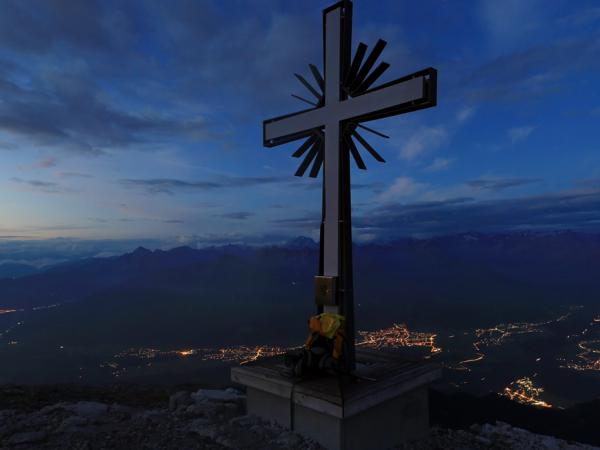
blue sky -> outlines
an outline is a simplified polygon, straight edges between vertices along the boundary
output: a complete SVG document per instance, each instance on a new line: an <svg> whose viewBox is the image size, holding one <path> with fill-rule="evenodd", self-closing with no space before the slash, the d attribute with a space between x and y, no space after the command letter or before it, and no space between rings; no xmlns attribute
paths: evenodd
<svg viewBox="0 0 600 450"><path fill-rule="evenodd" d="M292 73L309 75L308 62L322 67L321 10L331 2L202 0L185 2L109 2L2 1L0 11L0 239L40 239L58 237L94 239L167 239L182 243L243 241L258 242L299 235L317 236L322 180L294 178L298 160L291 157L294 145L262 149L262 120L305 108L289 94L305 94ZM357 241L403 236L422 236L460 232L565 229L600 231L600 89L600 6L594 1L429 1L411 2L355 0L353 47L361 40L371 47L379 37L389 41L381 59L391 64L382 82L431 66L439 69L438 107L379 121L371 126L390 135L391 139L369 138L388 163L365 158L369 171L353 169L354 235Z"/></svg>

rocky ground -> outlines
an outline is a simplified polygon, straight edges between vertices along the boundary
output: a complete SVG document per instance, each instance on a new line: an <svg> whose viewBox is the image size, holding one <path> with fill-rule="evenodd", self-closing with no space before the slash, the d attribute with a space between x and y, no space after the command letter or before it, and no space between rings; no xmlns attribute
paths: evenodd
<svg viewBox="0 0 600 450"><path fill-rule="evenodd" d="M85 391L61 396L61 390L34 391L23 388L0 389L0 449L260 449L290 449L317 450L321 448L318 444L275 425L244 414L246 396L233 389L219 390L201 389L180 391L170 394L151 392L136 392L132 395L109 391ZM399 447L404 450L437 449L590 449L594 447L563 441L550 437L538 435L501 423L472 426L469 430L456 430L433 428L428 440Z"/></svg>

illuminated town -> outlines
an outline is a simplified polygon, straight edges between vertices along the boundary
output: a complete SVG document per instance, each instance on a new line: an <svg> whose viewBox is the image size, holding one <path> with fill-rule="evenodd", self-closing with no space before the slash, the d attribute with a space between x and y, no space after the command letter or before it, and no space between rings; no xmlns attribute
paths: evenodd
<svg viewBox="0 0 600 450"><path fill-rule="evenodd" d="M283 354L287 349L282 347L272 346L242 346L227 347L214 349L212 348L195 348L172 350L162 350L151 348L131 348L119 353L115 355L115 358L135 358L145 360L161 358L188 357L195 357L203 361L239 362L241 364L245 364L261 357L273 356Z"/></svg>
<svg viewBox="0 0 600 450"><path fill-rule="evenodd" d="M166 350L146 347L136 348L130 348L114 355L115 361L111 361L100 364L101 368L109 369L114 377L121 377L127 370L126 366L128 362L142 361L144 366L152 366L152 360L165 360L175 358L196 358L201 362L217 361L219 362L245 364L256 360L261 357L266 357L280 355L292 349L278 346L261 345L253 346L240 345L231 347L213 348L193 348ZM436 344L436 334L410 331L405 324L395 324L391 327L373 331L358 331L360 337L356 345L371 348L396 347L420 347L428 349L430 354L435 354L442 351Z"/></svg>
<svg viewBox="0 0 600 450"><path fill-rule="evenodd" d="M197 348L166 350L145 347L139 348L130 348L113 356L117 359L129 358L141 360L150 360L160 358L191 357L197 358L201 361L237 362L244 365L261 357L266 357L280 355L291 349L286 347L264 345L250 346L241 345L237 346L218 348ZM440 352L441 348L436 345L436 335L432 333L413 332L408 330L407 326L395 324L391 327L374 331L358 331L360 338L356 345L373 348L392 347L425 347L433 354Z"/></svg>
<svg viewBox="0 0 600 450"><path fill-rule="evenodd" d="M404 323L396 323L389 327L375 330L357 331L357 347L376 349L389 349L412 348L426 352L426 358L435 357L442 366L457 371L475 372L472 365L490 357L491 347L515 344L515 338L548 332L552 325L565 321L581 308L576 306L554 319L536 322L501 323L489 328L478 328L473 331L464 330L459 333L448 335L446 343L440 344L439 333L412 330ZM186 359L199 362L211 362L243 365L261 358L283 354L292 348L273 345L239 345L216 348L204 347L189 347L170 349L147 347L131 348L118 352L94 367L99 367L113 378L121 378L138 370L157 367L161 364ZM557 368L578 371L600 372L600 318L597 314L587 318L581 327L566 335L566 341L574 349L563 355L559 354L554 359ZM497 386L500 394L514 401L550 409L551 404L542 399L544 390L534 384L534 377L520 377L517 373L513 381L505 387ZM23 320L13 323L0 333L0 337L6 345L14 346L21 343L14 330L23 325ZM472 357L461 359L457 357L453 358L461 348L474 350ZM462 377L450 382L457 387L472 384L474 380ZM79 367L78 377L82 380L90 368ZM6 308L0 310L0 314L12 314L21 310ZM33 309L46 309L60 306L56 304ZM541 357L534 355L535 361L539 362ZM481 382L487 378L482 375Z"/></svg>
<svg viewBox="0 0 600 450"><path fill-rule="evenodd" d="M356 345L379 349L385 347L427 347L432 355L438 353L443 350L435 344L437 335L433 333L419 332L410 331L405 324L395 324L391 327L374 331L357 331L360 338Z"/></svg>
<svg viewBox="0 0 600 450"><path fill-rule="evenodd" d="M566 367L572 369L582 371L590 370L595 371L600 371L600 340L593 340L589 341L582 341L577 344L581 351L577 356L577 357L580 362L566 364Z"/></svg>
<svg viewBox="0 0 600 450"><path fill-rule="evenodd" d="M529 322L521 322L495 325L494 327L477 329L475 331L475 339L472 344L475 354L472 358L460 361L453 369L471 371L465 365L483 360L485 356L483 349L484 347L497 346L501 345L510 338L516 336L543 332L546 326L564 321L570 317L571 311L554 319L541 322L527 323ZM572 311L581 307L571 307Z"/></svg>
<svg viewBox="0 0 600 450"><path fill-rule="evenodd" d="M585 339L577 342L578 353L573 361L563 363L559 367L580 371L600 371L600 339ZM586 328L578 335L571 336L575 338L580 337L584 337L599 329L600 327L600 317L594 317L588 328Z"/></svg>
<svg viewBox="0 0 600 450"><path fill-rule="evenodd" d="M544 390L543 388L535 386L532 379L528 377L523 377L512 382L506 387L504 389L501 395L505 396L514 401L524 404L526 404L543 408L552 408L552 405L540 399L540 397Z"/></svg>

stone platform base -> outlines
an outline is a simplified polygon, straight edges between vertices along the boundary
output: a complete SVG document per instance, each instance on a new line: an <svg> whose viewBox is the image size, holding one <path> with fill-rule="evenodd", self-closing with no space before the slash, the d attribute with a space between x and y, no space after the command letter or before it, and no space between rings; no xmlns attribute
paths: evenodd
<svg viewBox="0 0 600 450"><path fill-rule="evenodd" d="M357 377L326 376L314 379L293 379L279 375L283 366L282 357L265 358L245 366L233 368L231 372L231 381L246 386L248 413L276 422L292 430L315 440L330 450L371 450L384 449L426 436L429 428L429 419L427 385L441 378L441 369L425 360L409 361L396 355L380 351L357 350Z"/></svg>

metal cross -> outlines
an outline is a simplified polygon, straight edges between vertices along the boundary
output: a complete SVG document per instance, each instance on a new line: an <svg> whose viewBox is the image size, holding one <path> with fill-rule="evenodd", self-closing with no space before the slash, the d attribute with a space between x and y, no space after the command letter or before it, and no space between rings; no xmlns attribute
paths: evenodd
<svg viewBox="0 0 600 450"><path fill-rule="evenodd" d="M369 88L390 65L383 62L371 71L386 43L380 39L363 64L367 46L361 42L351 62L352 2L345 0L333 5L323 11L324 40L324 74L323 78L314 64L309 66L321 93L299 74L295 75L315 98L316 103L294 95L294 97L314 105L311 109L267 120L263 124L263 138L265 147L271 147L303 138L308 138L292 156L299 157L308 152L296 175L302 176L309 164L314 162L309 176L315 177L324 163L323 205L319 275L333 286L332 301L319 304L319 311L337 312L345 316L349 348L346 357L346 369L354 369L354 325L352 283L352 252L349 157L351 153L359 168L367 169L352 138L354 138L379 162L385 161L356 130L358 126L380 136L387 137L361 124L365 122L434 106L436 102L437 74L435 69L429 68L373 88Z"/></svg>

